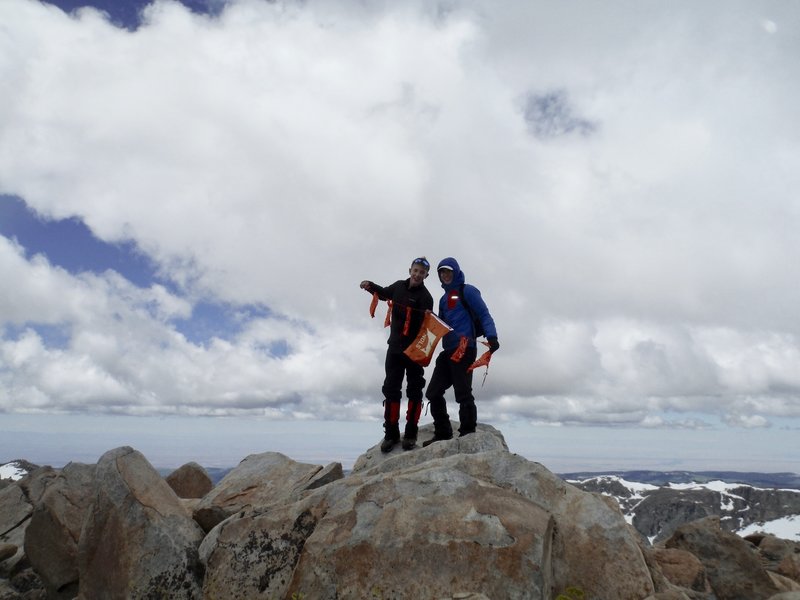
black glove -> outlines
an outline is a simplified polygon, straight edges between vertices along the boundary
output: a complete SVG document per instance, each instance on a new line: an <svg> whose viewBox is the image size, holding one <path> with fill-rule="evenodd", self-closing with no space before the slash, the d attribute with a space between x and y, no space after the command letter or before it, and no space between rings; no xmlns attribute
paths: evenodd
<svg viewBox="0 0 800 600"><path fill-rule="evenodd" d="M488 337L487 340L489 344L489 350L492 354L493 353L498 350L500 346L497 337Z"/></svg>

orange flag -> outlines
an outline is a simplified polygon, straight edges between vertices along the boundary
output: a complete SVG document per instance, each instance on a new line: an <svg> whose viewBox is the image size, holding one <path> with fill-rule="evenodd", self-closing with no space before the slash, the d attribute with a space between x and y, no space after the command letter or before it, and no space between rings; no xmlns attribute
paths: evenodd
<svg viewBox="0 0 800 600"><path fill-rule="evenodd" d="M387 304L387 311L384 322L384 327L389 327L391 323L392 301L388 299Z"/></svg>
<svg viewBox="0 0 800 600"><path fill-rule="evenodd" d="M486 366L488 371L489 363L491 359L492 353L489 351L487 351L468 367L467 371L470 372L477 368L482 366Z"/></svg>
<svg viewBox="0 0 800 600"><path fill-rule="evenodd" d="M379 301L379 297L377 293L373 293L372 298L372 300L369 309L369 313L372 318L374 318L376 309L378 305Z"/></svg>
<svg viewBox="0 0 800 600"><path fill-rule="evenodd" d="M413 361L423 366L427 366L430 362L435 349L440 339L452 329L442 320L430 311L426 311L422 326L417 337L403 352Z"/></svg>

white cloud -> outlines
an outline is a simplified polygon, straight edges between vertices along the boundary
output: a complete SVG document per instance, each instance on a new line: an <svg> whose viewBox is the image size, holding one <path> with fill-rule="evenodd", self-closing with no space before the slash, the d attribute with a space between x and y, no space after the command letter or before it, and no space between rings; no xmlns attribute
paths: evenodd
<svg viewBox="0 0 800 600"><path fill-rule="evenodd" d="M739 426L765 426L772 417L800 418L798 256L800 140L795 105L798 94L798 8L784 4L728 3L596 6L466 3L449 11L414 2L383 6L348 3L233 1L216 17L196 15L174 2L154 2L136 32L116 28L91 9L70 16L32 0L5 0L0 7L0 77L10 83L0 105L0 193L14 193L49 218L80 217L101 240L133 240L180 289L137 288L115 275L68 274L0 239L0 267L7 282L0 299L4 321L24 331L3 336L0 405L5 409L96 409L201 413L259 410L287 416L377 417L385 332L367 317L368 297L357 286L365 277L385 284L403 276L413 256L456 256L493 309L502 345L479 396L483 413L499 419L656 424L694 423L696 413L718 415ZM236 336L192 345L174 327L201 297L236 304L263 303L278 316L251 320ZM546 136L533 136L530 120L550 113L525 111L527 98L559 98ZM53 347L30 325L62 325L70 335L65 347ZM592 124L577 133L564 123Z"/></svg>

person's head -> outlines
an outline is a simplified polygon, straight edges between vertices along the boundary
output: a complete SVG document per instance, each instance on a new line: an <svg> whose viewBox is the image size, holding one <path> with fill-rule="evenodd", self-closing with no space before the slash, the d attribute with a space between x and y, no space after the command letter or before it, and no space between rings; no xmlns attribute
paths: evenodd
<svg viewBox="0 0 800 600"><path fill-rule="evenodd" d="M446 289L460 285L464 282L464 276L456 260L456 259L449 257L444 259L438 264L437 271L442 287Z"/></svg>
<svg viewBox="0 0 800 600"><path fill-rule="evenodd" d="M425 278L428 276L430 268L430 262L424 257L420 257L414 259L409 270L410 280L410 286L413 287L423 284Z"/></svg>

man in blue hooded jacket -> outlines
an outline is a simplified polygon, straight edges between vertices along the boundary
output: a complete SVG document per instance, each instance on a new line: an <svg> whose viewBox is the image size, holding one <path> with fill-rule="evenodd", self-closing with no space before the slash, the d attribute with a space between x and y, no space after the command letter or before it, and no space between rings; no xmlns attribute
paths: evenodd
<svg viewBox="0 0 800 600"><path fill-rule="evenodd" d="M452 385L456 401L459 405L460 435L465 436L475 431L477 422L477 411L472 390L472 372L467 369L475 361L477 354L476 339L480 333L486 336L491 353L499 348L495 323L478 289L466 283L464 274L455 258L449 257L440 261L437 270L445 294L440 298L438 315L453 329L442 339L442 351L438 356L426 393L434 423L434 437L422 444L426 446L436 441L452 439L453 433L444 395Z"/></svg>

